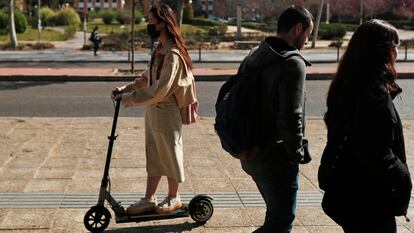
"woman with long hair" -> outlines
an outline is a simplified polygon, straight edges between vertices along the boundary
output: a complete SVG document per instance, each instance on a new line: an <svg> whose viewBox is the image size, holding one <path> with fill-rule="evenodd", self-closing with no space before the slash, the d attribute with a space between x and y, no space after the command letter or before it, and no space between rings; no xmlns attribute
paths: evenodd
<svg viewBox="0 0 414 233"><path fill-rule="evenodd" d="M152 39L158 38L159 42L152 54L148 69L141 74L135 81L122 87L118 87L113 91L116 99L121 99L124 107L148 105L145 117L145 140L147 168L147 180L145 196L126 209L129 215L137 215L147 212L155 211L163 214L170 213L176 209L181 208L182 204L178 193L179 183L184 182L183 148L182 141L182 116L179 110L196 102L194 79L191 73L192 63L185 46L183 38L174 13L167 4L153 4L150 9L147 30ZM166 176L168 183L168 195L157 205L156 191L162 176Z"/></svg>
<svg viewBox="0 0 414 233"><path fill-rule="evenodd" d="M331 83L327 97L327 111L324 118L328 133L327 144L323 153L319 170L318 177L320 188L325 191L322 204L325 213L341 226L346 233L396 233L396 225L395 216L406 215L412 187L409 171L406 162L402 124L393 102L394 97L402 91L396 83L396 75L395 64L398 53L399 36L396 28L384 21L375 19L366 22L359 26L351 38L348 47L341 60L335 77Z"/></svg>

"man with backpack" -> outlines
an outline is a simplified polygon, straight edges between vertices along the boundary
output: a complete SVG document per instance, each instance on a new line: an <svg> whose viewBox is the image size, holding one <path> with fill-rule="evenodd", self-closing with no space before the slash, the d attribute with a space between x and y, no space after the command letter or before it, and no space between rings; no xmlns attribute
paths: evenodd
<svg viewBox="0 0 414 233"><path fill-rule="evenodd" d="M295 216L299 173L299 163L303 163L305 151L303 144L304 120L304 104L305 66L311 65L299 53L306 43L313 29L313 18L310 12L301 6L290 6L278 18L277 37L268 37L245 58L239 68L239 72L243 72L247 69L254 70L259 74L256 81L260 83L261 89L260 95L264 97L260 104L261 110L257 113L258 117L257 121L261 121L264 126L263 130L273 130L273 135L265 145L260 145L260 149L250 158L241 160L242 169L253 178L266 204L266 217L263 225L253 232L258 233L290 233ZM245 124L254 124L252 121Z"/></svg>

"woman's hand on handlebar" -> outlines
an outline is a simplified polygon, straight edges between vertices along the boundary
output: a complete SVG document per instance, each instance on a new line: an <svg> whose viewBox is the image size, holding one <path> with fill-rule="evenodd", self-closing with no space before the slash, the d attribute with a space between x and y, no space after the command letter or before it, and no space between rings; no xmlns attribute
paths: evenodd
<svg viewBox="0 0 414 233"><path fill-rule="evenodd" d="M117 100L121 100L122 98L122 92L120 88L118 87L117 87L113 90L112 90L111 94L111 98L115 101Z"/></svg>

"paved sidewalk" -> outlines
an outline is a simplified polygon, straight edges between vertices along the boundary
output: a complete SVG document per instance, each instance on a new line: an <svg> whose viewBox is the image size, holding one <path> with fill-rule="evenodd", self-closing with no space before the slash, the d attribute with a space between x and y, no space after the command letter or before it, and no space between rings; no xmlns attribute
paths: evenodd
<svg viewBox="0 0 414 233"><path fill-rule="evenodd" d="M78 204L93 205L100 185L112 119L108 117L74 118L30 118L8 117L0 119L0 196L0 228L0 232L86 232L83 226L83 217L88 208L71 204L65 206L63 199L57 208L49 205L42 197L47 197L50 202L53 196L79 197ZM195 193L211 193L215 198L215 211L211 220L205 226L197 226L190 218L142 223L116 224L111 222L107 232L200 232L204 233L251 232L262 223L265 209L261 200L249 202L246 195L259 196L253 181L242 171L238 162L222 150L213 128L213 118L201 117L198 123L184 127L184 151L186 180L180 191L188 197ZM119 136L115 144L110 173L113 193L139 197L145 187L144 118L128 118L120 116L117 131ZM324 215L319 205L321 193L317 183L317 169L326 137L326 131L321 118L307 119L307 132L310 142L310 150L314 160L308 165L301 166L301 170L298 214L293 233L329 233L342 232L338 226ZM414 170L414 120L403 120L406 139L408 164ZM414 223L408 223L398 218L399 233L414 232ZM6 207L5 198L15 195L20 201L20 206ZM37 201L37 205L23 202L23 195ZM166 181L162 180L159 192L166 192ZM409 217L414 220L414 208L409 207ZM230 201L235 199L244 201L238 206ZM82 203L86 195L90 197L91 202Z"/></svg>
<svg viewBox="0 0 414 233"><path fill-rule="evenodd" d="M122 70L107 68L43 68L21 67L0 67L0 81L129 81L135 79L135 76L120 72ZM223 81L228 79L228 77L237 73L237 67L230 69L200 68L194 68L193 73L197 81ZM306 68L307 76L307 80L320 80L331 79L336 71L336 65L327 65L319 64L317 65ZM414 66L404 65L397 64L396 68L398 73L398 79L414 79ZM136 67L136 71L142 70L145 66L141 65Z"/></svg>

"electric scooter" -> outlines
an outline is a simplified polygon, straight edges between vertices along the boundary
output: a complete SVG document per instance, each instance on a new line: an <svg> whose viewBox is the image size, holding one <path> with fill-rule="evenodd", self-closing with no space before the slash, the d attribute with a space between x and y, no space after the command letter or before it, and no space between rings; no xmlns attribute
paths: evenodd
<svg viewBox="0 0 414 233"><path fill-rule="evenodd" d="M99 194L98 203L87 211L84 217L84 224L87 230L93 233L103 232L108 227L111 218L111 214L108 209L104 206L105 200L107 201L115 214L115 223L138 222L186 217L190 216L197 223L203 224L211 218L214 210L212 203L213 198L208 195L200 194L191 199L188 205L184 204L182 208L176 210L169 214L146 213L141 215L131 216L127 214L125 209L121 204L121 202L117 202L111 194L108 188L109 180L109 171L112 153L113 145L118 135L115 135L117 120L120 107L120 100L116 100L114 117L112 127L111 134L108 138L109 142L104 172Z"/></svg>

